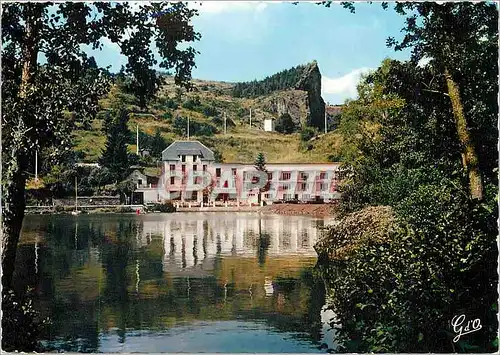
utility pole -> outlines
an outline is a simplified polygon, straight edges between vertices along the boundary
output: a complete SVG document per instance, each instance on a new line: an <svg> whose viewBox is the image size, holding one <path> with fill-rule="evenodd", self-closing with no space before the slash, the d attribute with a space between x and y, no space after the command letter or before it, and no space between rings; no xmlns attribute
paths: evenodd
<svg viewBox="0 0 500 355"><path fill-rule="evenodd" d="M77 200L78 196L77 189L77 176L75 176L75 211L79 211L76 209L78 208L78 204Z"/></svg>
<svg viewBox="0 0 500 355"><path fill-rule="evenodd" d="M136 134L136 154L139 155L139 130L138 125L137 123Z"/></svg>
<svg viewBox="0 0 500 355"><path fill-rule="evenodd" d="M252 109L250 109L250 129L252 126Z"/></svg>
<svg viewBox="0 0 500 355"><path fill-rule="evenodd" d="M224 112L224 134L228 133L227 132L227 127L226 120L227 120L226 116L226 112Z"/></svg>
<svg viewBox="0 0 500 355"><path fill-rule="evenodd" d="M189 140L190 132L190 119L188 115L187 120L187 140Z"/></svg>
<svg viewBox="0 0 500 355"><path fill-rule="evenodd" d="M325 105L325 110L324 125L324 129L326 135L327 132L327 114L326 103Z"/></svg>
<svg viewBox="0 0 500 355"><path fill-rule="evenodd" d="M35 155L35 182L39 181L38 180L38 150L36 150Z"/></svg>

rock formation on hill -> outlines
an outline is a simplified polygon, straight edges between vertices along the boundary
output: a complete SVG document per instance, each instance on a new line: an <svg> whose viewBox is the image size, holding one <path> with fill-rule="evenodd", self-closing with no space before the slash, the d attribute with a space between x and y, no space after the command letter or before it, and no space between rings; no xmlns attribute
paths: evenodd
<svg viewBox="0 0 500 355"><path fill-rule="evenodd" d="M317 62L313 61L312 63L286 70L268 77L263 80L244 83L236 83L234 90L238 97L248 97L254 99L261 109L272 114L277 118L285 113L290 114L297 128L308 126L312 126L323 130L324 126L325 104L321 96L321 74Z"/></svg>
<svg viewBox="0 0 500 355"><path fill-rule="evenodd" d="M306 67L299 81L296 85L296 89L306 91L307 93L307 102L309 110L309 116L307 120L307 125L320 128L324 127L325 103L321 96L321 75L316 60Z"/></svg>

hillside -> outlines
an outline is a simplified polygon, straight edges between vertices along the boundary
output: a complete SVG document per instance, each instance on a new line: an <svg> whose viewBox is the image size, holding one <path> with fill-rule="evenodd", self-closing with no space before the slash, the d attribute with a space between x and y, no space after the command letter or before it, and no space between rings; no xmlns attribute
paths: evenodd
<svg viewBox="0 0 500 355"><path fill-rule="evenodd" d="M339 143L337 135L333 132L308 142L301 141L300 132L304 127L313 126L311 118L314 114L311 105L312 100L323 103L322 111L324 116L324 104L322 98L314 98L315 90L321 91L321 87L316 89L319 71L315 62L305 66L299 66L300 72L293 68L278 74L285 73L294 80L285 81L287 87L280 87L276 90L270 90L262 95L235 95L235 88L244 88L247 83L231 83L211 81L192 80L193 90L188 92L176 86L172 77L167 77L155 100L149 104L146 110L140 110L134 97L123 92L118 85L113 86L109 93L100 103L104 110L109 108L117 101L124 102L132 113L129 123L130 130L135 133L137 124L142 132L153 136L158 128L166 142L186 138L187 118L190 122L190 139L197 139L221 153L225 162L253 162L258 152L262 151L269 162L325 162L331 160ZM98 117L89 128L75 131L75 150L83 153L83 160L87 162L96 162L105 144L105 137L102 129L103 121ZM283 134L275 132L264 132L263 127L264 118L277 119L286 112L292 117L297 133ZM269 86L270 81L277 79L275 75L253 84L258 86L263 84ZM224 114L227 120L227 133L224 135ZM135 144L130 144L129 149L134 153L136 148ZM250 127L250 109L252 114ZM319 86L322 79L319 75Z"/></svg>

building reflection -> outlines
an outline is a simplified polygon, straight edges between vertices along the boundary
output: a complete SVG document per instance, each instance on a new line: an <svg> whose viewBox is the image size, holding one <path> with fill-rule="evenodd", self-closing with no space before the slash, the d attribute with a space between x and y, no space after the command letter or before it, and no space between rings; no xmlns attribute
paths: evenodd
<svg viewBox="0 0 500 355"><path fill-rule="evenodd" d="M28 230L19 251L20 268L16 271L20 289L27 281L39 291L39 301L53 321L49 345L67 351L100 351L99 339L108 334L117 334L122 345L129 340L134 331L172 331L185 322L239 320L265 322L275 330L303 336L315 346L332 339L328 324L329 312L324 306L324 285L312 276L311 269L317 260L313 246L322 232L317 229L320 222L311 218L274 216L244 213L186 213L165 215L118 216L114 219L100 220L98 216L84 216L78 220L78 232L75 223L69 225L66 220L55 220L50 228L32 237ZM76 341L81 338L89 341L83 347Z"/></svg>
<svg viewBox="0 0 500 355"><path fill-rule="evenodd" d="M316 254L313 247L318 237L319 232L314 220L302 218L287 219L277 218L270 216L251 218L239 218L234 214L220 215L212 215L193 213L189 219L178 220L173 216L163 220L149 220L145 218L142 222L142 235L138 241L139 247L148 246L152 238L161 238L163 243L163 272L175 272L180 270L206 266L207 261L212 261L217 256L255 257L264 243L258 241L266 236L269 240L266 246L267 257L273 257L297 255L314 257Z"/></svg>

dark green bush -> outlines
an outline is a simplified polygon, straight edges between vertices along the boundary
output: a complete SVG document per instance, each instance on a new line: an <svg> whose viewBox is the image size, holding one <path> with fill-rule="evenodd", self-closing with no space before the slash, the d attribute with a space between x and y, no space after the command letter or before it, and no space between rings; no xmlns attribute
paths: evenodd
<svg viewBox="0 0 500 355"><path fill-rule="evenodd" d="M276 120L275 126L275 130L278 132L285 134L290 134L294 132L295 132L296 128L292 118L288 113L286 113L282 115Z"/></svg>
<svg viewBox="0 0 500 355"><path fill-rule="evenodd" d="M201 110L201 114L202 112L205 116L210 117L216 116L218 113L217 109L212 106L208 105L202 105Z"/></svg>
<svg viewBox="0 0 500 355"><path fill-rule="evenodd" d="M170 108L168 109L172 109L174 110L178 108L178 105L173 99L169 98L165 101L165 107Z"/></svg>
<svg viewBox="0 0 500 355"><path fill-rule="evenodd" d="M493 285L497 285L496 261L497 257L495 216L497 211L493 193L489 194L488 203L476 204L470 201L464 192L452 186L440 185L422 185L401 201L396 208L398 224L387 241L375 243L365 242L346 260L333 258L321 265L334 297L332 305L342 325L337 340L346 352L442 352L467 351L492 352L498 349L494 343L498 326L496 311L498 295ZM463 336L456 345L451 341L455 335L450 328L451 318L465 313L469 319L480 318L483 330ZM359 234L359 225L353 224L347 234L353 238ZM330 231L332 240L338 240L340 228ZM332 248L340 248L334 243L329 243Z"/></svg>
<svg viewBox="0 0 500 355"><path fill-rule="evenodd" d="M300 135L301 141L305 141L304 142L308 141L315 136L317 132L314 128L310 127L304 127L300 133Z"/></svg>
<svg viewBox="0 0 500 355"><path fill-rule="evenodd" d="M186 109L192 110L196 110L197 107L201 105L199 98L197 97L193 97L195 98L189 98L183 102L182 107Z"/></svg>
<svg viewBox="0 0 500 355"><path fill-rule="evenodd" d="M173 116L171 111L166 111L162 116L162 118L168 122L170 122Z"/></svg>
<svg viewBox="0 0 500 355"><path fill-rule="evenodd" d="M149 212L153 212L170 213L177 211L171 202L166 202L164 203L157 203L150 205L148 205L146 209L148 213Z"/></svg>
<svg viewBox="0 0 500 355"><path fill-rule="evenodd" d="M26 352L41 351L38 343L39 337L50 323L49 319L40 319L40 314L33 307L30 291L22 297L18 297L13 291L4 289L2 292L2 349L9 352L20 351Z"/></svg>

